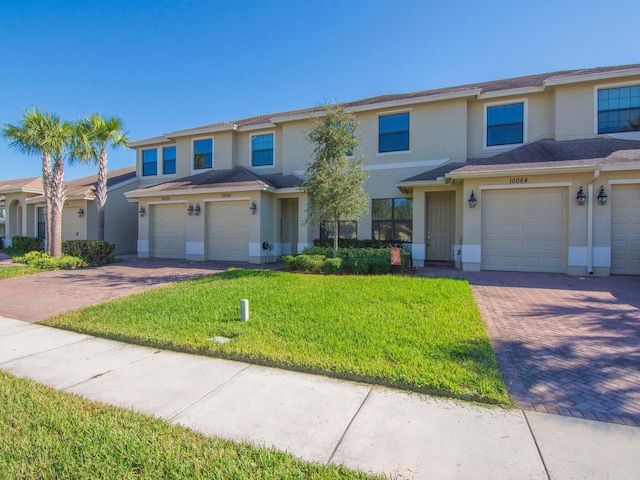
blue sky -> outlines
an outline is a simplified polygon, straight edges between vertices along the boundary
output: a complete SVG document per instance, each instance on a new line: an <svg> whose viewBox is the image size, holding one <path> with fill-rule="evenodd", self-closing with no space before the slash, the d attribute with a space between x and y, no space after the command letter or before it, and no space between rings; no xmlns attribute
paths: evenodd
<svg viewBox="0 0 640 480"><path fill-rule="evenodd" d="M0 77L0 124L19 122L25 108L36 107L56 114L66 120L75 120L93 112L121 117L132 140L159 135L165 132L251 116L313 106L326 100L347 101L381 94L408 92L566 69L640 63L637 20L640 13L640 1L622 0L614 2L561 0L464 2L458 1L297 0L151 1L129 0L56 1L36 0L22 1L0 0L0 45L2 53L2 73ZM19 155L2 139L0 143L0 180L40 175L40 158ZM132 165L136 161L133 149L109 152L110 169ZM67 180L95 173L93 167L66 168Z"/></svg>

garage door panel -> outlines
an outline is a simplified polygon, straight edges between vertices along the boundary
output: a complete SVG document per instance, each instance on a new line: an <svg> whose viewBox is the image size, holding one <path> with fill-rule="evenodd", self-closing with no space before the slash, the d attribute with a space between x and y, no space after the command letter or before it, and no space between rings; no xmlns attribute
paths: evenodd
<svg viewBox="0 0 640 480"><path fill-rule="evenodd" d="M482 268L488 270L561 272L565 270L567 243L567 194L565 189L528 189L513 191L482 191Z"/></svg>
<svg viewBox="0 0 640 480"><path fill-rule="evenodd" d="M171 204L169 205L152 205L150 211L150 234L151 256L158 258L185 259L186 255L186 216L185 209L183 204Z"/></svg>
<svg viewBox="0 0 640 480"><path fill-rule="evenodd" d="M613 185L611 193L611 273L617 274L640 275L640 185Z"/></svg>
<svg viewBox="0 0 640 480"><path fill-rule="evenodd" d="M244 261L248 261L249 231L250 210L246 201L231 201L229 202L211 202L206 209L206 238L207 258L211 260Z"/></svg>

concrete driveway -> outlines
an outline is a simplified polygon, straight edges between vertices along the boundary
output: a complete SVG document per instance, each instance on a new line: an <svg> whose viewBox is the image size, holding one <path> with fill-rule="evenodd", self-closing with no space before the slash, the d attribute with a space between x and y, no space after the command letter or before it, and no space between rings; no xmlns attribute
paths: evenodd
<svg viewBox="0 0 640 480"><path fill-rule="evenodd" d="M529 274L505 272L481 272L467 275L483 318L507 386L520 408L575 417L629 425L640 426L640 276L614 276L605 278L575 277L558 274Z"/></svg>
<svg viewBox="0 0 640 480"><path fill-rule="evenodd" d="M28 321L32 323L63 312L85 307L171 283L177 281L211 274L225 270L233 266L249 267L251 265L226 262L188 262L183 260L143 259L133 255L124 255L122 263L95 268L51 271L11 278L1 280L0 309L0 316ZM10 260L2 260L2 264L9 264Z"/></svg>

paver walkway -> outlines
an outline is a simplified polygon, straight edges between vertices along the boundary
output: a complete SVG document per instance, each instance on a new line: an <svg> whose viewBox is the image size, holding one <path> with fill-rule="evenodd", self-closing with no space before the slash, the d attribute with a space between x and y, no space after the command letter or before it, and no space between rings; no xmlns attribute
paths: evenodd
<svg viewBox="0 0 640 480"><path fill-rule="evenodd" d="M154 259L145 259L132 255L123 255L123 262L100 267L75 270L58 270L4 279L2 281L2 294L0 298L0 316L35 322L68 311L81 308L164 285L177 281L211 274L225 270L232 266L241 266L255 268L255 265L226 262L189 262L182 260ZM10 260L0 260L0 263L10 264Z"/></svg>
<svg viewBox="0 0 640 480"><path fill-rule="evenodd" d="M577 277L558 274L499 272L463 273L470 282L510 394L515 398L519 408L615 423L640 426L640 277L613 276L609 277ZM462 272L432 269L419 270L422 275L444 275L461 276Z"/></svg>

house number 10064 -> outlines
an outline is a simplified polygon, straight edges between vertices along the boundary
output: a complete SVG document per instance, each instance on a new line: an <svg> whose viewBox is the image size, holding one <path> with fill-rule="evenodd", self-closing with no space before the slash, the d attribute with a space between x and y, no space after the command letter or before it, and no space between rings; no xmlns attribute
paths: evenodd
<svg viewBox="0 0 640 480"><path fill-rule="evenodd" d="M526 177L512 177L510 178L509 179L509 184L524 184L528 183L528 178Z"/></svg>

